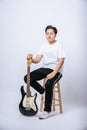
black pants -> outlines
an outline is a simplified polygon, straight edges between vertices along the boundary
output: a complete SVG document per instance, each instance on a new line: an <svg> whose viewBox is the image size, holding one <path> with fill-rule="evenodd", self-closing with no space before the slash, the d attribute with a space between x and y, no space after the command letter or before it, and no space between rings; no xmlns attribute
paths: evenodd
<svg viewBox="0 0 87 130"><path fill-rule="evenodd" d="M44 92L45 90L45 103L44 111L46 111L50 112L51 111L51 107L53 92L53 87L56 82L59 81L62 76L63 75L59 72L51 79L47 80L45 84L45 89L44 91L43 85L42 87L40 83L38 83L38 81L43 79L46 78L47 74L51 73L53 70L48 68L40 68L35 70L31 72L30 73L30 86L31 86L37 91L41 94L43 94ZM25 83L27 83L27 75L25 75L24 78Z"/></svg>

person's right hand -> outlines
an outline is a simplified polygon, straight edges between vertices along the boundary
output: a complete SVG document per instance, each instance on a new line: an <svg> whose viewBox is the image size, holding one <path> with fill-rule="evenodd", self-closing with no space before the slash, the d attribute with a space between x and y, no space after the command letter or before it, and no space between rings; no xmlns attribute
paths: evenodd
<svg viewBox="0 0 87 130"><path fill-rule="evenodd" d="M31 59L32 61L33 56L30 52L27 56L27 59L30 60Z"/></svg>

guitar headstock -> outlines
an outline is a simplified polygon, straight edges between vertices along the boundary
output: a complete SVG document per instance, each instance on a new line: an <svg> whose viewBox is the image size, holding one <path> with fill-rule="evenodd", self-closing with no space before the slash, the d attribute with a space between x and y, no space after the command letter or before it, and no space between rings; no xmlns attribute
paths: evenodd
<svg viewBox="0 0 87 130"><path fill-rule="evenodd" d="M32 63L32 54L29 54L29 57L27 59L27 64L29 67Z"/></svg>

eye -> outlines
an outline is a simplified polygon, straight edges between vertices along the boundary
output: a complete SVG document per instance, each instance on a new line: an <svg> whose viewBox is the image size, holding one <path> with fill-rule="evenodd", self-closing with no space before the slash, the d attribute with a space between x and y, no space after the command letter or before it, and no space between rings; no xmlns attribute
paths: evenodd
<svg viewBox="0 0 87 130"><path fill-rule="evenodd" d="M46 33L46 35L49 35L49 33Z"/></svg>

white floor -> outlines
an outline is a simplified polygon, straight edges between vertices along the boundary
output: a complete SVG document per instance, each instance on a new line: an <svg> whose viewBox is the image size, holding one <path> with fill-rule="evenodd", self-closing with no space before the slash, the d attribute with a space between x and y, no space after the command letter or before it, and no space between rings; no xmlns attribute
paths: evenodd
<svg viewBox="0 0 87 130"><path fill-rule="evenodd" d="M19 93L13 92L15 93L7 92L2 92L0 95L0 130L29 130L29 129L33 130L37 129L38 130L70 130L87 130L87 108L83 106L74 106L64 105L63 103L63 114L59 114L58 110L56 114L56 115L44 120L39 120L38 117L40 113L39 110L36 116L31 117L27 117L22 115L19 111L18 106L21 98L22 97L17 94ZM40 97L39 98L38 96L37 101L38 106L40 101L39 102Z"/></svg>

